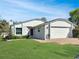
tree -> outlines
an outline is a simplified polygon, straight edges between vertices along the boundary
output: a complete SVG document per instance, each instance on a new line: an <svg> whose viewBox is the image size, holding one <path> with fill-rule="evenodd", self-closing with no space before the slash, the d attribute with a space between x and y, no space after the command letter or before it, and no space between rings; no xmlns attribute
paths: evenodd
<svg viewBox="0 0 79 59"><path fill-rule="evenodd" d="M9 23L5 20L1 19L0 22L0 34L2 34L4 32L9 32Z"/></svg>
<svg viewBox="0 0 79 59"><path fill-rule="evenodd" d="M70 16L69 21L70 21L77 25L73 31L73 37L79 38L79 8L76 9L70 12Z"/></svg>
<svg viewBox="0 0 79 59"><path fill-rule="evenodd" d="M79 25L79 8L76 9L70 12L70 16L69 21L70 21L76 24L77 25Z"/></svg>

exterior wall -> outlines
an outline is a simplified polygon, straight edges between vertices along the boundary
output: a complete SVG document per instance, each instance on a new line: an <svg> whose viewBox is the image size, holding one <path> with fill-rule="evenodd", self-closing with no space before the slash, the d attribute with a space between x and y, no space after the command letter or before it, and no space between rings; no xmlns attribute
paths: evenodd
<svg viewBox="0 0 79 59"><path fill-rule="evenodd" d="M55 22L50 22L50 26L58 26L67 27L71 27L71 24L70 24L65 21L53 21Z"/></svg>
<svg viewBox="0 0 79 59"><path fill-rule="evenodd" d="M23 36L21 35L24 33L22 32L22 34L20 35L21 34L16 34L16 28L22 28L22 31L23 31L22 25L23 24L19 24L15 25L11 27L12 29L12 34L16 36Z"/></svg>
<svg viewBox="0 0 79 59"><path fill-rule="evenodd" d="M22 29L22 34L23 36L28 35L30 30L28 30L30 29L25 26L23 26Z"/></svg>
<svg viewBox="0 0 79 59"><path fill-rule="evenodd" d="M49 23L45 24L45 36L44 36L46 41L48 38L49 40L49 24L47 24Z"/></svg>
<svg viewBox="0 0 79 59"><path fill-rule="evenodd" d="M15 35L15 30L14 26L11 26L11 29L12 35Z"/></svg>
<svg viewBox="0 0 79 59"><path fill-rule="evenodd" d="M72 37L72 25L69 23L65 21L56 21L54 22L50 22L50 39L57 38L65 38ZM57 29L57 27L58 27L58 28Z"/></svg>
<svg viewBox="0 0 79 59"><path fill-rule="evenodd" d="M45 27L43 26L39 26L34 28L34 32L33 37L36 38L41 39L45 39L44 35L45 37ZM41 32L38 32L38 28L40 31Z"/></svg>
<svg viewBox="0 0 79 59"><path fill-rule="evenodd" d="M38 25L44 23L44 21L38 20L33 20L31 21L22 23L13 25L12 27L11 25L12 33L13 35L18 36L23 36L28 35L30 30L29 29L28 27L31 27L29 26L33 27ZM22 28L22 35L16 34L16 28Z"/></svg>
<svg viewBox="0 0 79 59"><path fill-rule="evenodd" d="M23 36L28 35L29 31L29 27L28 29L27 26L23 26L23 24L18 24L20 25L16 25L11 27L12 29L12 34L16 36ZM16 28L22 28L22 35L16 34Z"/></svg>

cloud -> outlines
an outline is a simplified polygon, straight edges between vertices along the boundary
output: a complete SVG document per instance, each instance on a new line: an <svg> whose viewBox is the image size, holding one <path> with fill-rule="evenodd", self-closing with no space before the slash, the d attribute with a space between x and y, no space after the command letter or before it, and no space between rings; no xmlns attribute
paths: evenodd
<svg viewBox="0 0 79 59"><path fill-rule="evenodd" d="M15 0L4 0L15 5L22 8L27 9L33 10L36 11L50 14L54 14L59 16L60 14L68 12L67 11L67 9L71 9L69 7L63 4L60 4L59 6L59 4L51 7L47 6L44 5L44 6L34 4L34 3L26 1L28 2L26 2ZM64 7L65 8L62 7L63 5Z"/></svg>
<svg viewBox="0 0 79 59"><path fill-rule="evenodd" d="M35 16L31 16L31 18L35 17L33 18L38 17L44 17L44 16L48 18L48 19L61 18L61 17L64 18L70 17L68 15L68 13L72 8L69 7L71 6L64 4L60 4L49 6L41 5L40 3L40 5L33 2L30 2L26 0L26 2L18 0L3 0L16 7L18 7L24 9L27 11L27 9L34 11L34 12L45 13L47 15L42 16L44 15L41 16L40 14ZM15 9L11 8L14 9L10 11L14 11L9 13L10 15L11 13L14 14L10 17L13 18L12 16L16 16L17 19L18 15L20 17L21 15L23 19L24 16L24 18L28 17L26 18L30 18L30 16L22 13L18 11L20 10L19 9ZM30 14L34 15L31 13L30 13ZM17 15L17 13L18 13L18 14ZM9 16L8 15L8 17L9 17ZM18 17L18 19L19 19L19 18Z"/></svg>

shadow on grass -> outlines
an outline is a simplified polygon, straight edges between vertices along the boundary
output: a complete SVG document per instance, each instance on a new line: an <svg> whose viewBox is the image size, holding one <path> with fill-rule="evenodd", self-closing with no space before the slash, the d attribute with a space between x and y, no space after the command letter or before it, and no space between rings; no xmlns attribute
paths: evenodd
<svg viewBox="0 0 79 59"><path fill-rule="evenodd" d="M64 57L68 57L70 56L66 53L62 52L53 52L57 55L64 56Z"/></svg>

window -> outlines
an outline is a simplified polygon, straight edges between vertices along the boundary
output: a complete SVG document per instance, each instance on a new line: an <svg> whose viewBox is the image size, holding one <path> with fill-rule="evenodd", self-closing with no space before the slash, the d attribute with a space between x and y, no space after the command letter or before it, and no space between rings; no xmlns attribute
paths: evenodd
<svg viewBox="0 0 79 59"><path fill-rule="evenodd" d="M22 34L22 28L16 28L16 34Z"/></svg>
<svg viewBox="0 0 79 59"><path fill-rule="evenodd" d="M40 32L40 28L38 28L38 32Z"/></svg>

